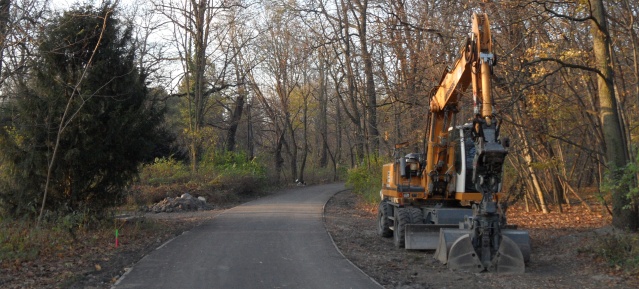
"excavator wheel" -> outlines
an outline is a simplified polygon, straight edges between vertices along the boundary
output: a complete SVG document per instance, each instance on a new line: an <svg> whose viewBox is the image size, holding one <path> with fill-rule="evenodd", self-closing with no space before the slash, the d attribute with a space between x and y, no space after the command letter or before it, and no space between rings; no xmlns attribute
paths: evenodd
<svg viewBox="0 0 639 289"><path fill-rule="evenodd" d="M408 209L410 216L411 221L410 224L423 224L424 222L424 218L422 210L419 208L408 208Z"/></svg>
<svg viewBox="0 0 639 289"><path fill-rule="evenodd" d="M392 221L389 217L392 215L393 209L391 205L386 201L384 200L380 202L378 210L378 223L377 232L379 236L383 237L388 238L393 236L393 232L390 227L393 226Z"/></svg>
<svg viewBox="0 0 639 289"><path fill-rule="evenodd" d="M406 225L411 223L411 220L409 210L405 208L396 208L394 216L394 230L393 228L394 243L397 248L405 248L405 231Z"/></svg>

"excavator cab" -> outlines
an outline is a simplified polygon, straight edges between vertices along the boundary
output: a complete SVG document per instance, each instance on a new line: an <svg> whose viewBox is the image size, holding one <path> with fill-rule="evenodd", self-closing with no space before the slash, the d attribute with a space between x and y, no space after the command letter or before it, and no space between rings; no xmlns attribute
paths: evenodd
<svg viewBox="0 0 639 289"><path fill-rule="evenodd" d="M417 153L409 153L404 157L400 159L400 176L404 178L408 178L415 177L420 175L423 168L423 154Z"/></svg>

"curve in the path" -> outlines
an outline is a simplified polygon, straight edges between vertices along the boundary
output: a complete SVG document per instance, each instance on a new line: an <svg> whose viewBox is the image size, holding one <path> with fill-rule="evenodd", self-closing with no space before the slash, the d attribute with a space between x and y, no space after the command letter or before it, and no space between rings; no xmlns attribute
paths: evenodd
<svg viewBox="0 0 639 289"><path fill-rule="evenodd" d="M337 192L344 189L343 184L331 184L290 190L236 207L176 238L148 255L135 265L114 287L119 289L130 288L382 288L354 266L337 251L323 225L322 217L324 204Z"/></svg>

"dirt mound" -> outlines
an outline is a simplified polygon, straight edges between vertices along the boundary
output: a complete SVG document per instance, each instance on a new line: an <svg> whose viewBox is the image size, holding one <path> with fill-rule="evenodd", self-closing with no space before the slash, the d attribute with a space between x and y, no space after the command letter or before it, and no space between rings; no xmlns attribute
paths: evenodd
<svg viewBox="0 0 639 289"><path fill-rule="evenodd" d="M206 199L202 198L203 197L195 198L188 193L184 193L181 197L172 198L168 197L161 201L149 207L143 208L143 211L156 213L167 212L165 213L178 212L191 211L212 210L213 206L206 203Z"/></svg>

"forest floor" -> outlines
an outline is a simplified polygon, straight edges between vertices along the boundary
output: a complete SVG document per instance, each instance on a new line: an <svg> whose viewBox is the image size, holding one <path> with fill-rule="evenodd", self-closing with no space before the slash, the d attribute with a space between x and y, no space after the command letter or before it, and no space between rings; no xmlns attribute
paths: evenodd
<svg viewBox="0 0 639 289"><path fill-rule="evenodd" d="M39 230L31 228L31 224L25 225L20 222L3 223L1 229L14 232L0 235L0 272L0 288L14 289L21 288L110 288L130 268L142 258L169 240L218 215L227 209L266 195L267 194L253 194L232 198L224 198L215 202L213 210L169 213L156 213L132 212L122 208L121 212L129 217L125 221L121 218L100 225L100 227L70 232L55 226ZM7 254L6 252L17 251L7 247L19 247L20 254ZM115 229L118 229L118 247L115 243ZM2 237L10 239L5 241Z"/></svg>
<svg viewBox="0 0 639 289"><path fill-rule="evenodd" d="M602 240L617 240L613 237L621 233L610 228L610 219L597 212L591 212L581 206L564 207L564 213L553 212L546 214L533 212L527 213L523 208L511 207L508 211L509 224L517 224L519 228L530 232L532 247L531 259L526 266L526 274L467 273L451 271L432 256L434 252L399 249L395 248L392 238L382 238L377 236L377 206L366 204L354 193L347 191L338 194L331 199L325 209L325 223L328 230L337 246L345 256L366 273L386 288L462 288L466 289L475 288L639 288L639 272L629 272L618 266L612 266L600 258Z"/></svg>
<svg viewBox="0 0 639 289"><path fill-rule="evenodd" d="M347 191L335 195L325 207L325 225L341 252L358 267L386 288L633 288L639 288L639 274L609 264L600 257L601 240L620 234L609 228L610 220L600 214L587 211L582 207L564 208L564 213L527 213L521 208L510 208L509 213L509 222L529 231L533 246L531 257L524 274L508 275L454 272L433 258L433 252L400 250L395 248L391 239L376 236L376 206L365 204L358 195ZM203 222L212 219L234 203L209 211L175 213L145 214L144 218L115 225L119 230L119 247L115 247L113 229L94 231L77 235L40 251L38 258L0 260L0 288L110 288L118 278L143 257L165 242Z"/></svg>
<svg viewBox="0 0 639 289"><path fill-rule="evenodd" d="M115 230L110 228L106 229L95 229L85 232L77 232L75 238L67 234L67 240L46 240L48 244L39 249L38 257L26 257L7 260L0 260L0 288L110 288L118 278L143 257L165 242L203 222L216 216L224 210L212 210L207 211L172 213L146 214L144 218L115 225L119 230L118 247L115 246Z"/></svg>

